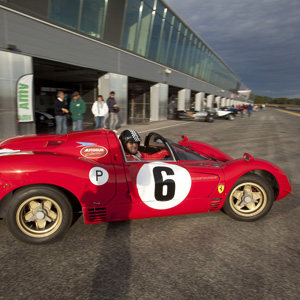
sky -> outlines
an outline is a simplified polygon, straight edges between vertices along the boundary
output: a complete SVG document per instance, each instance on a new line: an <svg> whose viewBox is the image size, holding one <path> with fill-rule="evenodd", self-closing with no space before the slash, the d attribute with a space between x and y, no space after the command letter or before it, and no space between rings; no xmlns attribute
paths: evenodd
<svg viewBox="0 0 300 300"><path fill-rule="evenodd" d="M256 95L274 97L300 98L300 0L164 0L168 5L220 56L250 90Z"/></svg>

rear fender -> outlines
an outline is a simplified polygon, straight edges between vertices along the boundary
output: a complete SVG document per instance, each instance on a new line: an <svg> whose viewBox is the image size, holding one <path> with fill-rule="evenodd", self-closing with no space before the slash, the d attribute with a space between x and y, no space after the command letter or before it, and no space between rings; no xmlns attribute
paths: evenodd
<svg viewBox="0 0 300 300"><path fill-rule="evenodd" d="M111 164L101 164L89 159L66 156L54 154L39 153L31 154L27 154L9 155L9 157L0 157L0 162L2 171L0 175L0 196L1 202L8 195L19 188L32 185L43 184L59 187L69 192L75 196L81 204L81 206L93 206L93 203L100 202L99 195L105 195L101 200L103 206L116 196L116 178L114 166ZM107 180L101 184L95 184L93 174L96 169L107 173Z"/></svg>

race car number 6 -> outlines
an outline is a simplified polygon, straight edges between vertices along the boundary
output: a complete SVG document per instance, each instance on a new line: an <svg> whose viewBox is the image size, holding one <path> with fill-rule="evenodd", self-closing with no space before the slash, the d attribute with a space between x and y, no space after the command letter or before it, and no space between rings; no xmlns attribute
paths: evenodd
<svg viewBox="0 0 300 300"><path fill-rule="evenodd" d="M149 163L142 166L137 175L137 187L140 198L146 205L154 209L168 209L176 206L182 202L185 199L189 192L191 187L191 177L188 171L181 167L176 165L158 162L153 163Z"/></svg>

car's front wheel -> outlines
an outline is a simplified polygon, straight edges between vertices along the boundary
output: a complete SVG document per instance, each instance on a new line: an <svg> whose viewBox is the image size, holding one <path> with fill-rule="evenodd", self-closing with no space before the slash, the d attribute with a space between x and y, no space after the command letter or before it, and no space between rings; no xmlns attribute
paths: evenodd
<svg viewBox="0 0 300 300"><path fill-rule="evenodd" d="M12 202L7 212L6 221L11 232L16 238L26 243L33 244L42 244L54 242L65 234L71 225L73 214L72 206L64 194L58 190L58 189L46 186L37 186L20 189L13 196Z"/></svg>
<svg viewBox="0 0 300 300"><path fill-rule="evenodd" d="M206 118L206 122L210 123L214 122L214 117L210 115L209 114Z"/></svg>
<svg viewBox="0 0 300 300"><path fill-rule="evenodd" d="M274 196L273 191L269 183L263 178L255 174L250 174L240 177L230 191L224 204L223 209L228 215L235 219L242 221L254 221L259 219L266 215L270 210L273 204L274 200Z"/></svg>
<svg viewBox="0 0 300 300"><path fill-rule="evenodd" d="M232 114L229 114L227 118L228 120L233 121L235 118L236 117Z"/></svg>

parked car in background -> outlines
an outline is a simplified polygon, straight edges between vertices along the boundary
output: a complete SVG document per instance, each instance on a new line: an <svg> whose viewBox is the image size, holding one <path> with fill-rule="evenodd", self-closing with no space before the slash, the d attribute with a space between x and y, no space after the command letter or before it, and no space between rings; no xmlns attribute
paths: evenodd
<svg viewBox="0 0 300 300"><path fill-rule="evenodd" d="M232 111L228 110L228 111L220 109L215 108L211 108L210 110L209 108L209 112L213 114L216 119L218 118L223 119L231 120L231 121L235 119L236 114Z"/></svg>
<svg viewBox="0 0 300 300"><path fill-rule="evenodd" d="M235 114L231 111L224 111L220 109L212 108L210 108L210 109L206 111L202 111L196 112L194 116L195 118L195 120L204 120L208 122L213 122L214 120L219 118L222 119L234 120L235 118Z"/></svg>
<svg viewBox="0 0 300 300"><path fill-rule="evenodd" d="M192 120L196 119L194 117L194 113L190 114L183 110L179 110L175 112L175 118L178 120Z"/></svg>
<svg viewBox="0 0 300 300"><path fill-rule="evenodd" d="M205 121L210 123L214 122L214 117L215 113L214 112L206 111L199 111L194 114L194 119L197 121Z"/></svg>
<svg viewBox="0 0 300 300"><path fill-rule="evenodd" d="M219 108L224 111L231 111L235 114L238 114L241 110L242 109L228 106L224 106L224 107Z"/></svg>
<svg viewBox="0 0 300 300"><path fill-rule="evenodd" d="M36 123L38 127L51 127L55 126L55 120L54 116L48 113L39 111L35 111L35 117Z"/></svg>

